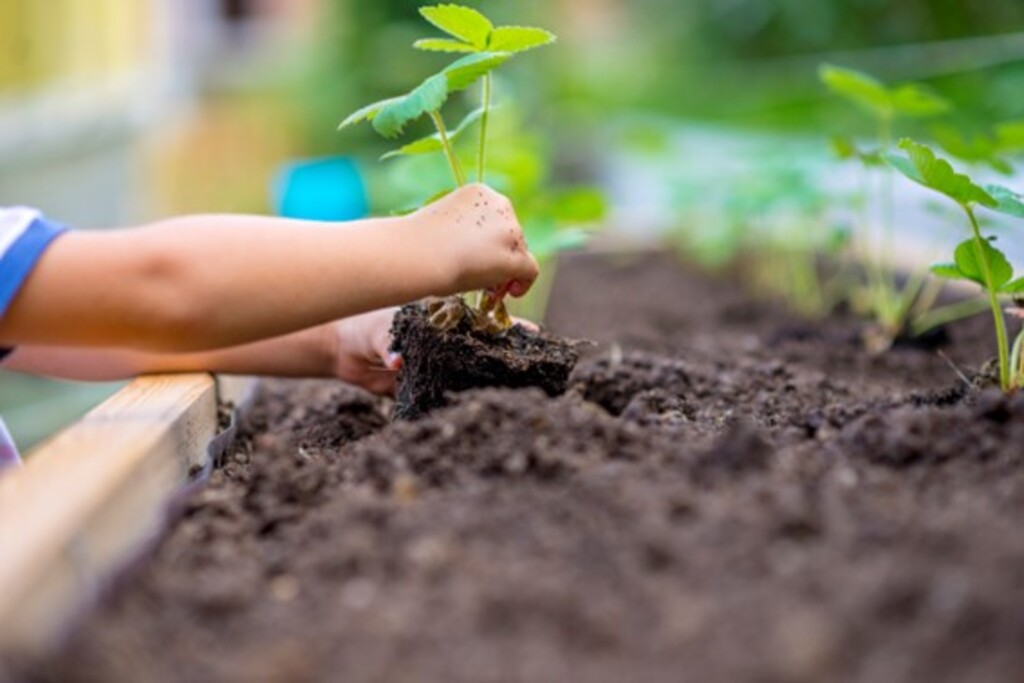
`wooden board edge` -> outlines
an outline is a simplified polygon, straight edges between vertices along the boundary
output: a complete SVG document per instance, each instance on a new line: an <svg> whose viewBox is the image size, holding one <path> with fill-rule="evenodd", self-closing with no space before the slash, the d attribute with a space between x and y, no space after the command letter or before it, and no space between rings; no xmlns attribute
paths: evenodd
<svg viewBox="0 0 1024 683"><path fill-rule="evenodd" d="M186 480L190 469L204 460L206 446L218 430L217 389L210 375L177 375L139 378L32 453L25 466L0 478L0 653L34 654L45 650L60 632L65 622L93 599L105 580L162 527L167 502Z"/></svg>

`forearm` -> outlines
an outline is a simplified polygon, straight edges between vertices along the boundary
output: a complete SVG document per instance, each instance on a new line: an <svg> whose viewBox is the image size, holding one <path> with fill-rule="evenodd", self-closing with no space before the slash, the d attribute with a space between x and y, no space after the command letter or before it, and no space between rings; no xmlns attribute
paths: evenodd
<svg viewBox="0 0 1024 683"><path fill-rule="evenodd" d="M380 219L337 225L244 216L210 216L174 219L142 228L103 233L71 233L56 241L40 261L0 325L0 343L65 345L128 346L152 350L189 351L227 347L285 334L372 309L407 302L431 294L448 294L457 290L456 266L423 230L422 220Z"/></svg>
<svg viewBox="0 0 1024 683"><path fill-rule="evenodd" d="M164 353L119 349L39 346L25 346L17 348L4 365L5 369L64 379L84 381L113 381L145 374L195 372L293 377L330 377L334 374L336 343L328 328L322 326L266 340L218 350L190 353Z"/></svg>

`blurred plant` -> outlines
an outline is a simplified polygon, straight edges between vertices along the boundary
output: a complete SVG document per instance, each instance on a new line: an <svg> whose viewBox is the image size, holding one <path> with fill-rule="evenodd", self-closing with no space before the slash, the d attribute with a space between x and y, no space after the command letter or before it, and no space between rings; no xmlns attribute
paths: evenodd
<svg viewBox="0 0 1024 683"><path fill-rule="evenodd" d="M841 222L827 220L828 201L804 169L780 168L759 176L728 203L735 220L746 222L745 247L755 255L752 268L759 290L766 290L784 298L794 310L808 317L821 317L832 311L842 298L845 288L845 273L842 267L842 252L849 243L850 232Z"/></svg>
<svg viewBox="0 0 1024 683"><path fill-rule="evenodd" d="M892 255L893 211L894 198L891 172L880 160L892 147L893 125L900 118L918 119L932 117L949 112L952 105L915 82L888 86L865 73L826 64L819 67L819 78L829 90L854 104L873 118L877 128L875 148L862 150L850 137L833 138L832 147L839 158L859 161L864 170L865 203L862 228L866 231L870 228L867 214L868 175L872 169L879 169L882 183L880 202L880 229L874 251L866 257L868 287L851 293L852 303L874 317L879 329L867 342L874 350L885 350L898 336L911 334L911 319L931 309L939 292L938 288L926 289L928 271L924 268L914 273L901 285L888 259Z"/></svg>
<svg viewBox="0 0 1024 683"><path fill-rule="evenodd" d="M1014 278L1013 268L1002 252L992 244L994 237L983 235L975 213L976 207L981 206L1009 216L1024 218L1024 197L998 185L979 186L966 175L955 172L949 162L939 157L927 146L904 138L899 145L904 154L892 152L885 154L885 161L909 179L954 201L965 213L969 221L971 237L956 246L953 262L936 264L931 269L933 273L944 278L974 282L986 292L994 320L998 347L998 373L1000 386L1005 392L1024 386L1024 369L1021 365L1020 337L1015 344L1012 357L1004 317L999 300L999 295L1024 296L1024 277Z"/></svg>

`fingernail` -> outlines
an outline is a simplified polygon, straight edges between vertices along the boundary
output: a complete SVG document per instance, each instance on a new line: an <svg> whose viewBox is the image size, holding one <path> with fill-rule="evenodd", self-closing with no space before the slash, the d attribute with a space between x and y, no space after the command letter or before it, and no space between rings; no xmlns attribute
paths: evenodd
<svg viewBox="0 0 1024 683"><path fill-rule="evenodd" d="M389 352L385 360L387 368L393 370L397 370L401 368L402 362L402 358L400 354Z"/></svg>

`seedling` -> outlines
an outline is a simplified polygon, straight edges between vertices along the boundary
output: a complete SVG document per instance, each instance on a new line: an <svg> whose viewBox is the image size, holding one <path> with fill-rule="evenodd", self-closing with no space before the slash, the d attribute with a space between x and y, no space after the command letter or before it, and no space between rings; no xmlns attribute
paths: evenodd
<svg viewBox="0 0 1024 683"><path fill-rule="evenodd" d="M801 169L783 166L764 169L745 182L735 183L726 201L727 224L742 226L743 246L755 258L748 271L753 277L758 291L769 292L783 297L793 309L808 317L820 317L830 312L838 301L839 275L825 276L819 267L819 258L823 255L837 258L847 242L848 232L840 224L826 219L826 203L823 195L808 172Z"/></svg>
<svg viewBox="0 0 1024 683"><path fill-rule="evenodd" d="M957 173L947 161L939 157L927 146L905 138L898 147L906 154L887 153L884 158L893 167L909 179L952 200L964 211L970 225L971 237L955 247L954 262L935 264L930 271L943 278L975 282L985 291L993 315L997 338L1000 386L1005 391L1015 390L1024 384L1024 369L1021 365L1020 338L1014 346L1014 359L1011 354L1004 316L999 299L1000 295L1018 297L1024 294L1024 277L1014 278L1013 268L1003 253L993 245L994 237L983 235L976 216L976 208L980 206L1013 217L1024 218L1024 197L998 185L979 186L965 174Z"/></svg>
<svg viewBox="0 0 1024 683"><path fill-rule="evenodd" d="M935 297L933 292L922 295L927 279L927 271L916 272L901 289L883 260L892 249L893 197L892 175L881 161L882 156L892 148L893 126L901 118L922 119L944 114L951 109L951 104L919 84L909 83L889 86L864 73L824 64L819 70L821 81L833 92L854 104L874 119L877 131L875 149L861 149L850 138L835 138L831 145L840 158L858 160L867 172L873 168L881 168L883 185L881 197L881 232L878 249L868 260L868 275L870 283L866 298L869 307L882 329L877 346L884 348L908 328L908 320L915 311L919 313L929 308Z"/></svg>
<svg viewBox="0 0 1024 683"><path fill-rule="evenodd" d="M551 43L557 38L551 33L541 28L514 26L495 27L485 15L472 8L450 4L420 7L420 14L430 23L445 33L447 37L427 38L416 41L414 47L424 51L467 54L440 72L429 77L407 94L371 104L353 113L340 124L339 129L368 120L377 132L388 139L398 137L409 123L427 115L433 123L437 133L405 145L383 156L387 158L442 152L446 158L456 186L465 185L467 177L453 144L472 126L479 122L480 131L477 148L476 177L479 183L485 180L488 123L492 108L492 71L516 54ZM473 311L475 328L496 332L510 327L512 323L503 302L505 292L482 292ZM468 114L456 128L449 131L440 112L451 94L465 89L479 80L483 81L481 106ZM462 316L435 312L438 324L443 327L458 323Z"/></svg>

